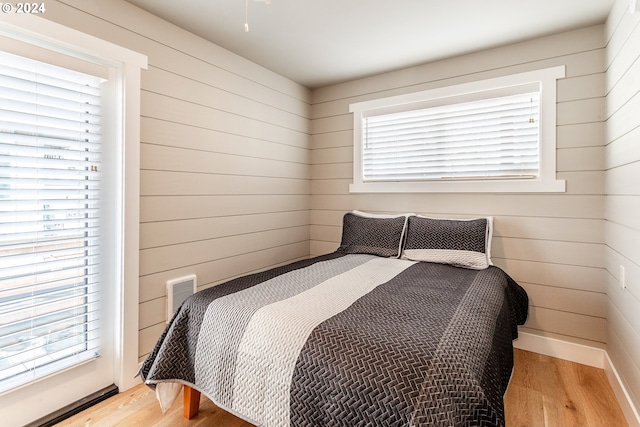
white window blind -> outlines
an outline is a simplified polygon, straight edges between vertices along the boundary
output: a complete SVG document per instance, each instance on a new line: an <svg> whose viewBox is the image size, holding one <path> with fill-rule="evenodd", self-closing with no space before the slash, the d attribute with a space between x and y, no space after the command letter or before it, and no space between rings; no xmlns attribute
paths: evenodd
<svg viewBox="0 0 640 427"><path fill-rule="evenodd" d="M362 153L363 181L412 181L423 180L535 178L539 175L539 114L540 92L531 92L479 100L363 117L363 148Z"/></svg>
<svg viewBox="0 0 640 427"><path fill-rule="evenodd" d="M102 79L0 51L0 392L48 375L99 355L98 313L99 293L101 114L101 87Z"/></svg>

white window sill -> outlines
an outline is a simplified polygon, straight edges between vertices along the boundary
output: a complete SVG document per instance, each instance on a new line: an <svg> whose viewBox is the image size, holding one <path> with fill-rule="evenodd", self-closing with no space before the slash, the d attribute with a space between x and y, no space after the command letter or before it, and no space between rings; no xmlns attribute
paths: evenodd
<svg viewBox="0 0 640 427"><path fill-rule="evenodd" d="M350 184L349 189L350 193L530 193L534 192L539 193L557 193L566 191L566 181L562 180L551 180L547 181L537 180L485 180L481 181L445 181L423 182L376 182L356 183Z"/></svg>

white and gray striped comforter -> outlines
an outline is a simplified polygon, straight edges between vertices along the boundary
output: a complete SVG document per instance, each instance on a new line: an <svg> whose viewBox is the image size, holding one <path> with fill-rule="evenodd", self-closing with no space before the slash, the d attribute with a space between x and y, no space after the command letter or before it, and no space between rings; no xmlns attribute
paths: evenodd
<svg viewBox="0 0 640 427"><path fill-rule="evenodd" d="M511 342L527 315L527 293L497 267L477 271L437 264L423 263L365 255L348 255L335 253L237 279L200 292L187 301L175 315L140 371L147 384L161 388L170 383L188 384L201 391L219 406L255 424L267 427L304 426L411 426L434 425L504 425L502 398L513 366Z"/></svg>

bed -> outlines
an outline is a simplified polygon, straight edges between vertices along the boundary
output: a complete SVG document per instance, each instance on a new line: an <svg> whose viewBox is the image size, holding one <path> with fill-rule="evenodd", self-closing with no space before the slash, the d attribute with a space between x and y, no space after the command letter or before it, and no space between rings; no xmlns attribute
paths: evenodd
<svg viewBox="0 0 640 427"><path fill-rule="evenodd" d="M502 270L492 265L490 255L492 219L444 220L411 215L381 216L354 211L344 215L341 245L336 252L243 277L197 292L177 311L139 371L146 384L155 388L161 407L168 408L185 385L185 415L197 414L197 399L201 391L218 406L258 426L273 427L298 426L504 426L503 398L513 369L512 340L517 337L517 325L526 322L528 299L525 291Z"/></svg>

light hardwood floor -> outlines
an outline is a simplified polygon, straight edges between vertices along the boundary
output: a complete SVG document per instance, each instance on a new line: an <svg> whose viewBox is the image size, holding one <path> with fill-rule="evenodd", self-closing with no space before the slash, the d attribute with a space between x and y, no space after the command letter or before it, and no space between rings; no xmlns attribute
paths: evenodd
<svg viewBox="0 0 640 427"><path fill-rule="evenodd" d="M611 388L604 370L530 352L515 350L515 369L505 397L505 413L508 427L543 426L574 427L626 427L627 423Z"/></svg>
<svg viewBox="0 0 640 427"><path fill-rule="evenodd" d="M521 350L515 350L515 370L505 398L507 427L574 427L626 427L626 423L603 370L573 363ZM158 426L165 427L205 427L253 427L252 425L218 408L206 398L202 396L199 416L189 421L184 419L182 413L181 396L163 417L154 394L148 387L141 385L105 401L61 423L56 426L91 427L131 426L138 427Z"/></svg>

